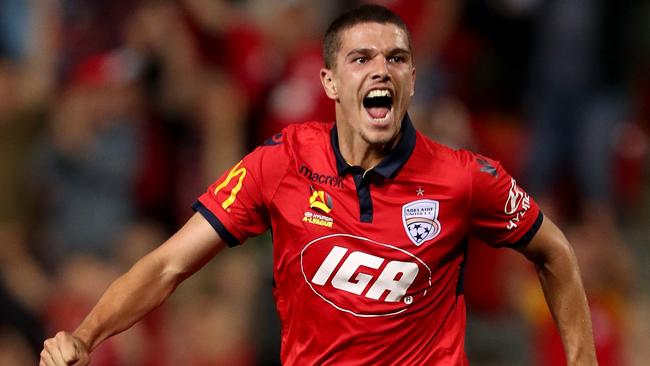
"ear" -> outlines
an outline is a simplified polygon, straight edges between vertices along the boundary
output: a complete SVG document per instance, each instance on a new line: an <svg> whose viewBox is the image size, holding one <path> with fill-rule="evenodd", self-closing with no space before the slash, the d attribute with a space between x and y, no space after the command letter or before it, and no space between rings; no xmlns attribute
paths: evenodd
<svg viewBox="0 0 650 366"><path fill-rule="evenodd" d="M414 67L412 67L412 78L411 85L410 96L413 97L415 92L416 71L416 68Z"/></svg>
<svg viewBox="0 0 650 366"><path fill-rule="evenodd" d="M326 94L329 98L333 100L337 100L338 96L335 80L334 79L332 70L323 67L320 71L320 79Z"/></svg>

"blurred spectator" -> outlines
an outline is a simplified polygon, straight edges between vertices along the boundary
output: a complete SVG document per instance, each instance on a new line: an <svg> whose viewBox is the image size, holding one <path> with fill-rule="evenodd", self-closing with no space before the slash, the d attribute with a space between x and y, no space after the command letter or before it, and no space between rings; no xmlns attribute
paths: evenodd
<svg viewBox="0 0 650 366"><path fill-rule="evenodd" d="M39 314L46 301L49 294L49 282L27 249L26 236L24 230L16 224L6 224L0 223L0 242L3 246L0 255L0 364L5 365L33 364L38 361L34 356L38 354L42 345L42 341L46 333Z"/></svg>
<svg viewBox="0 0 650 366"><path fill-rule="evenodd" d="M242 48L246 42L230 42L230 36L245 28L245 21L227 1L180 0L176 1L142 1L126 23L126 46L144 58L143 80L148 114L145 131L144 169L139 177L138 198L145 211L174 225L184 221L189 214L187 204L198 191L220 171L224 170L238 159L243 149L243 130L248 96L255 94L255 81L251 82L251 90L242 88L247 83L238 77L250 74L229 69L235 57L235 46ZM172 219L161 217L161 211L171 213ZM239 40L246 41L247 33Z"/></svg>
<svg viewBox="0 0 650 366"><path fill-rule="evenodd" d="M323 64L320 45L320 36L324 33L323 15L330 12L331 4L309 0L293 1L285 1L275 4L262 0L252 1L251 6L262 5L256 12L261 28L266 36L266 46L269 51L271 78L267 88L265 98L252 117L248 139L251 148L259 145L289 124L313 120L326 121L333 121L334 117L333 103L325 94L318 76ZM269 60L260 59L255 66L262 69ZM283 24L282 28L277 26Z"/></svg>
<svg viewBox="0 0 650 366"><path fill-rule="evenodd" d="M29 216L30 198L26 191L27 171L26 167L28 162L32 142L37 138L40 128L38 117L39 112L33 109L35 106L22 105L17 92L21 86L21 81L19 75L19 64L0 58L0 194L0 223L14 222L25 222Z"/></svg>
<svg viewBox="0 0 650 366"><path fill-rule="evenodd" d="M25 44L25 40L30 26L28 19L28 6L27 2L19 0L0 0L0 55L12 59L19 59L23 56Z"/></svg>
<svg viewBox="0 0 650 366"><path fill-rule="evenodd" d="M550 201L556 193L551 187L568 186L562 182L573 182L580 194L568 193L574 197L585 197L582 202L576 199L564 200L569 204L556 206L556 213L596 209L613 212L613 153L612 149L615 127L629 117L629 103L625 102L629 64L629 51L625 36L625 20L630 7L597 0L584 1L551 1L540 5L536 43L531 74L531 87L529 103L532 132L534 136L531 159L529 165L532 191L538 194L542 201L547 200L547 210L554 208Z"/></svg>
<svg viewBox="0 0 650 366"><path fill-rule="evenodd" d="M72 253L86 253L101 256L111 255L111 245L116 236L134 217L133 190L135 173L139 168L138 111L140 98L137 87L133 83L138 66L131 54L117 51L90 57L78 66L72 78L60 96L56 107L49 122L49 130L45 140L40 145L36 159L35 175L38 182L46 182L38 193L42 206L43 240L50 255L49 259L56 261Z"/></svg>
<svg viewBox="0 0 650 366"><path fill-rule="evenodd" d="M630 331L622 318L629 310L626 305L635 294L631 289L637 287L633 257L619 225L619 213L630 207L619 192L624 191L626 196L634 195L630 188L640 188L637 182L641 178L633 172L642 164L646 142L642 131L632 123L631 80L636 66L632 58L634 33L630 21L635 8L634 2L619 4L606 1L592 0L588 1L551 1L539 6L536 40L530 80L531 84L528 104L533 137L532 153L529 166L532 190L544 205L546 212L572 228L567 232L576 250L592 310L597 354L601 365L626 365L624 334ZM548 319L537 327L537 341L544 350L538 364L559 364L557 335L548 330Z"/></svg>
<svg viewBox="0 0 650 366"><path fill-rule="evenodd" d="M4 0L0 2L0 241L2 248L0 255L0 364L13 365L34 364L46 333L40 314L49 294L49 281L34 256L32 238L29 234L37 223L33 222L32 210L35 199L29 193L28 168L34 142L42 132L41 118L46 112L54 85L55 54L53 41L48 35L52 6L47 2L31 2Z"/></svg>
<svg viewBox="0 0 650 366"><path fill-rule="evenodd" d="M60 42L61 69L63 76L66 77L75 72L76 66L88 58L111 49L118 48L123 42L124 36L123 32L124 22L128 19L125 15L130 13L140 1L126 0L114 0L110 1L94 0L58 0L59 16L61 26L60 30L61 44Z"/></svg>
<svg viewBox="0 0 650 366"><path fill-rule="evenodd" d="M54 9L48 2L26 2L7 0L0 2L0 24L3 28L0 34L0 168L0 222L19 222L24 224L28 218L32 201L26 191L28 167L33 143L42 131L42 119L46 112L55 87L56 45L50 34L52 30ZM5 38L12 38L12 46L3 50L2 43ZM4 16L16 15L11 21L5 21ZM8 10L13 9L20 12L19 16Z"/></svg>

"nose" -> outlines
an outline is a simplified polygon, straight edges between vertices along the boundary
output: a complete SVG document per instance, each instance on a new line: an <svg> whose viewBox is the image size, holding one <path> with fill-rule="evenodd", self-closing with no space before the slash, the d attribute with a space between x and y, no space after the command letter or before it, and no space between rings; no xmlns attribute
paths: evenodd
<svg viewBox="0 0 650 366"><path fill-rule="evenodd" d="M381 57L377 57L374 61L372 70L371 75L371 79L374 80L385 81L389 79L388 62L385 58Z"/></svg>

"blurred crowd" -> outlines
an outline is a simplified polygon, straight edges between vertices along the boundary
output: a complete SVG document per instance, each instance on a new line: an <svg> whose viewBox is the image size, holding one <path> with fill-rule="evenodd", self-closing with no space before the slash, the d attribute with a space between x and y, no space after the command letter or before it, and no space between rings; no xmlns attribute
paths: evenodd
<svg viewBox="0 0 650 366"><path fill-rule="evenodd" d="M189 207L206 186L247 152L288 124L310 120L333 121L335 109L320 87L320 38L329 21L339 12L365 1L259 0L0 0L0 365L35 365L43 339L60 329L74 329L109 283L140 257L161 243L193 213ZM601 0L375 0L401 14L413 32L418 89L410 112L418 128L432 138L453 147L471 149L499 160L542 205L544 212L562 227L577 252L592 312L600 365L643 365L650 357L650 3L640 0L621 2ZM279 365L279 329L271 295L272 277L271 242L265 235L235 249L226 250L177 290L170 300L129 331L102 344L93 355L95 366L148 365ZM562 347L541 294L534 270L520 255L476 242L470 246L465 287L469 313L466 348L472 365L562 365Z"/></svg>

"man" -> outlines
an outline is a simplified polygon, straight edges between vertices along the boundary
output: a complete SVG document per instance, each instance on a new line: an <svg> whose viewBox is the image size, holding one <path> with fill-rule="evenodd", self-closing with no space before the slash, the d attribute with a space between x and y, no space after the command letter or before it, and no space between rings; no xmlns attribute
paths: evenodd
<svg viewBox="0 0 650 366"><path fill-rule="evenodd" d="M415 79L409 34L403 22L393 13L379 6L364 6L341 16L329 27L324 40L325 67L320 76L327 95L335 101L336 124L313 122L290 126L240 161L210 187L194 206L197 213L169 240L135 264L133 268L111 285L92 311L73 333L61 332L45 342L40 365L87 365L89 352L108 337L126 329L168 297L177 285L216 255L225 244L233 246L270 228L274 239L274 294L282 325L282 363L288 365L334 364L467 365L464 353L465 309L462 291L462 272L468 236L475 235L496 246L512 246L536 264L547 301L561 332L569 365L596 365L589 313L573 250L557 227L540 213L537 205L496 162L465 151L453 151L427 139L415 131L407 114Z"/></svg>

